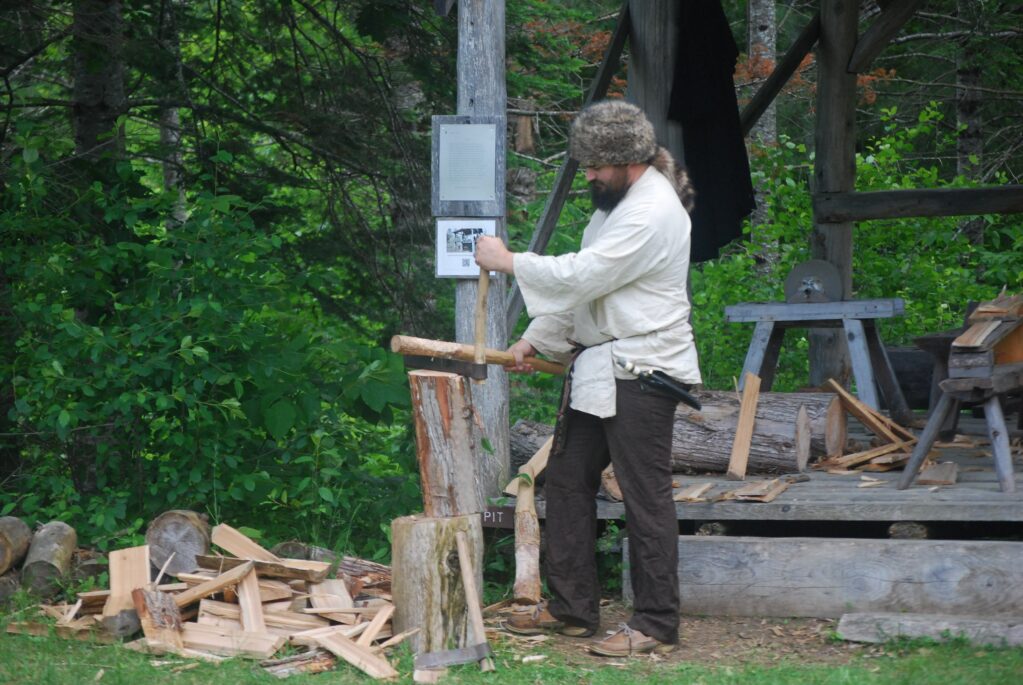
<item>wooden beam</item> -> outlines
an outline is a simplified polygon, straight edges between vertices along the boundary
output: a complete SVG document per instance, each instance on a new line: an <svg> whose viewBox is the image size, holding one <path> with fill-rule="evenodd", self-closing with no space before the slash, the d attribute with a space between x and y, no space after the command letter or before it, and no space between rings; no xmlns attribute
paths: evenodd
<svg viewBox="0 0 1023 685"><path fill-rule="evenodd" d="M813 208L817 223L829 224L879 219L914 217L1023 213L1023 185L1008 185L1000 187L978 188L950 188L857 192L829 192L815 193L813 197Z"/></svg>
<svg viewBox="0 0 1023 685"><path fill-rule="evenodd" d="M989 645L998 647L1023 645L1023 620L1016 618L995 619L981 616L959 616L943 614L913 614L877 612L873 613L847 613L842 616L837 627L837 635L844 640L869 643L886 643L898 638L926 638L937 641L945 641L963 638L976 645Z"/></svg>
<svg viewBox="0 0 1023 685"><path fill-rule="evenodd" d="M740 123L743 136L747 136L774 99L818 41L820 34L820 13L818 12L801 32L772 72L740 113Z"/></svg>
<svg viewBox="0 0 1023 685"><path fill-rule="evenodd" d="M855 0L820 0L821 31L817 54L818 61L817 116L815 132L814 188L827 192L851 192L855 186L855 149L856 139L855 110L857 101L856 76L845 71L856 41L859 2ZM850 298L852 291L853 224L849 223L823 223L815 213L810 240L811 257L831 262L841 275L842 299ZM844 378L849 374L849 359L842 331L810 329L809 339L810 385L819 385L829 377Z"/></svg>
<svg viewBox="0 0 1023 685"><path fill-rule="evenodd" d="M249 573L253 571L254 561L245 561L205 583L200 584L176 595L174 599L178 607L183 607L220 591L227 587L235 585Z"/></svg>
<svg viewBox="0 0 1023 685"><path fill-rule="evenodd" d="M922 4L923 0L894 0L885 6L881 14L864 34L858 40L847 67L849 73L860 73L866 71L874 60Z"/></svg>
<svg viewBox="0 0 1023 685"><path fill-rule="evenodd" d="M566 151L566 155L528 245L527 251L539 254L543 254L554 231L578 169L578 162L570 158ZM608 46L601 64L584 101L584 106L603 98L606 94L612 78L618 69L618 63L631 27L629 8L629 0L625 0L619 13L617 25ZM517 283L513 283L507 297L507 331L513 331L524 306L522 295Z"/></svg>
<svg viewBox="0 0 1023 685"><path fill-rule="evenodd" d="M1018 617L1023 613L1023 584L1018 582L1023 543L1014 541L905 540L828 538L765 538L718 536L680 536L679 541L679 582L682 614L729 616L776 616L838 618L854 607L859 611L886 611ZM628 571L624 573L626 599L632 594ZM747 509L771 506L746 504Z"/></svg>

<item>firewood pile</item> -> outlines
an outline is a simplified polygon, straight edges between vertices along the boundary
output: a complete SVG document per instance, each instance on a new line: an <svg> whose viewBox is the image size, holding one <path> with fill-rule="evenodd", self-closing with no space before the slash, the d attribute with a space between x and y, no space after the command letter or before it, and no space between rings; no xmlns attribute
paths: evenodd
<svg viewBox="0 0 1023 685"><path fill-rule="evenodd" d="M145 545L117 550L109 554L109 589L78 593L75 603L40 604L41 612L56 622L24 621L8 624L7 633L57 636L106 642L123 641L126 648L157 655L174 655L208 661L237 657L256 659L269 672L280 677L332 670L340 658L374 678L389 679L399 675L388 660L388 650L415 633L416 629L393 635L390 567L353 557L337 557L327 550L299 543L283 543L270 551L226 523L210 528L203 518L193 512L177 511L162 515L150 524ZM60 522L47 523L32 533L20 518L4 517L0 519L0 579L45 597L55 595L60 580L69 576L69 564L77 545L74 529ZM275 658L286 645L291 647L283 658Z"/></svg>

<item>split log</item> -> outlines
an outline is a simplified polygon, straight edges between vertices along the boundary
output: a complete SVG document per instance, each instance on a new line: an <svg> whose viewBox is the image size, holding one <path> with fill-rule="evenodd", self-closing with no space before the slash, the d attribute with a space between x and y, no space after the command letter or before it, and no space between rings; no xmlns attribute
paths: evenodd
<svg viewBox="0 0 1023 685"><path fill-rule="evenodd" d="M29 526L17 517L5 516L0 518L0 577L9 570L17 567L27 553L32 536Z"/></svg>
<svg viewBox="0 0 1023 685"><path fill-rule="evenodd" d="M167 567L166 572L175 576L180 572L193 572L197 567L196 556L210 554L211 530L206 516L189 510L170 510L155 518L148 526L145 538L150 548L151 563L158 568L162 568L169 558L174 555Z"/></svg>
<svg viewBox="0 0 1023 685"><path fill-rule="evenodd" d="M69 575L73 556L77 543L77 532L69 525L60 521L52 521L40 527L33 536L22 570L22 586L30 592L45 597L52 596L60 590L60 582Z"/></svg>
<svg viewBox="0 0 1023 685"><path fill-rule="evenodd" d="M281 542L272 547L270 552L278 557L294 559L318 561L329 563L337 561L338 555L331 550L296 540L290 540Z"/></svg>
<svg viewBox="0 0 1023 685"><path fill-rule="evenodd" d="M161 643L179 649L184 647L181 635L182 625L180 610L171 595L158 591L145 589L140 587L131 591L131 598L144 635L149 641Z"/></svg>
<svg viewBox="0 0 1023 685"><path fill-rule="evenodd" d="M464 378L455 374L422 370L408 372L412 401L425 514L429 517L453 517L481 512L486 495L483 485L491 480L482 474L499 473L501 466L495 456L486 452L483 445L486 435L474 410L469 385Z"/></svg>
<svg viewBox="0 0 1023 685"><path fill-rule="evenodd" d="M437 518L415 515L392 520L392 593L396 610L393 622L395 632L401 632L417 627L422 629L410 641L415 654L441 651L470 646L467 605L461 578L456 537L457 531L465 531L468 537L477 586L481 585L482 552L483 548L482 520L479 515Z"/></svg>
<svg viewBox="0 0 1023 685"><path fill-rule="evenodd" d="M766 392L759 395L747 471L752 474L791 473L805 468L806 463L818 460L828 455L840 455L846 440L846 415L839 401L833 393L778 393ZM740 399L736 392L702 391L695 394L704 407L700 412L680 404L675 416L672 451L672 468L674 472L726 472L739 415ZM521 420L512 427L512 464L525 462L553 432L553 427ZM521 450L532 450L527 454L515 452L515 444L518 439ZM800 407L805 407L806 419L800 416Z"/></svg>

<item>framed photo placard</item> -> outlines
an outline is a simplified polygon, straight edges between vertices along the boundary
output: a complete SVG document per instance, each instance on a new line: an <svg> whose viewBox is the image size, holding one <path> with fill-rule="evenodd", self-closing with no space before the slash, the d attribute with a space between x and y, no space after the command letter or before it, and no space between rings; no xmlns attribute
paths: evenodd
<svg viewBox="0 0 1023 685"><path fill-rule="evenodd" d="M436 277L459 278L478 278L480 271L475 262L474 255L476 239L482 235L496 236L497 221L492 218L443 218L436 221Z"/></svg>

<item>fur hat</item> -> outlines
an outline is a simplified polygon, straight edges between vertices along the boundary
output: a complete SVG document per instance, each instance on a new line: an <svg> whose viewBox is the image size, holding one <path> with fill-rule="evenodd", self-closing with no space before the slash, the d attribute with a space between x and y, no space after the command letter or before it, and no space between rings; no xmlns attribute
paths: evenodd
<svg viewBox="0 0 1023 685"><path fill-rule="evenodd" d="M649 163L658 150L653 126L639 107L622 100L604 100L588 106L579 112L572 125L570 135L570 155L584 167L597 167L607 165L623 165L633 163Z"/></svg>

